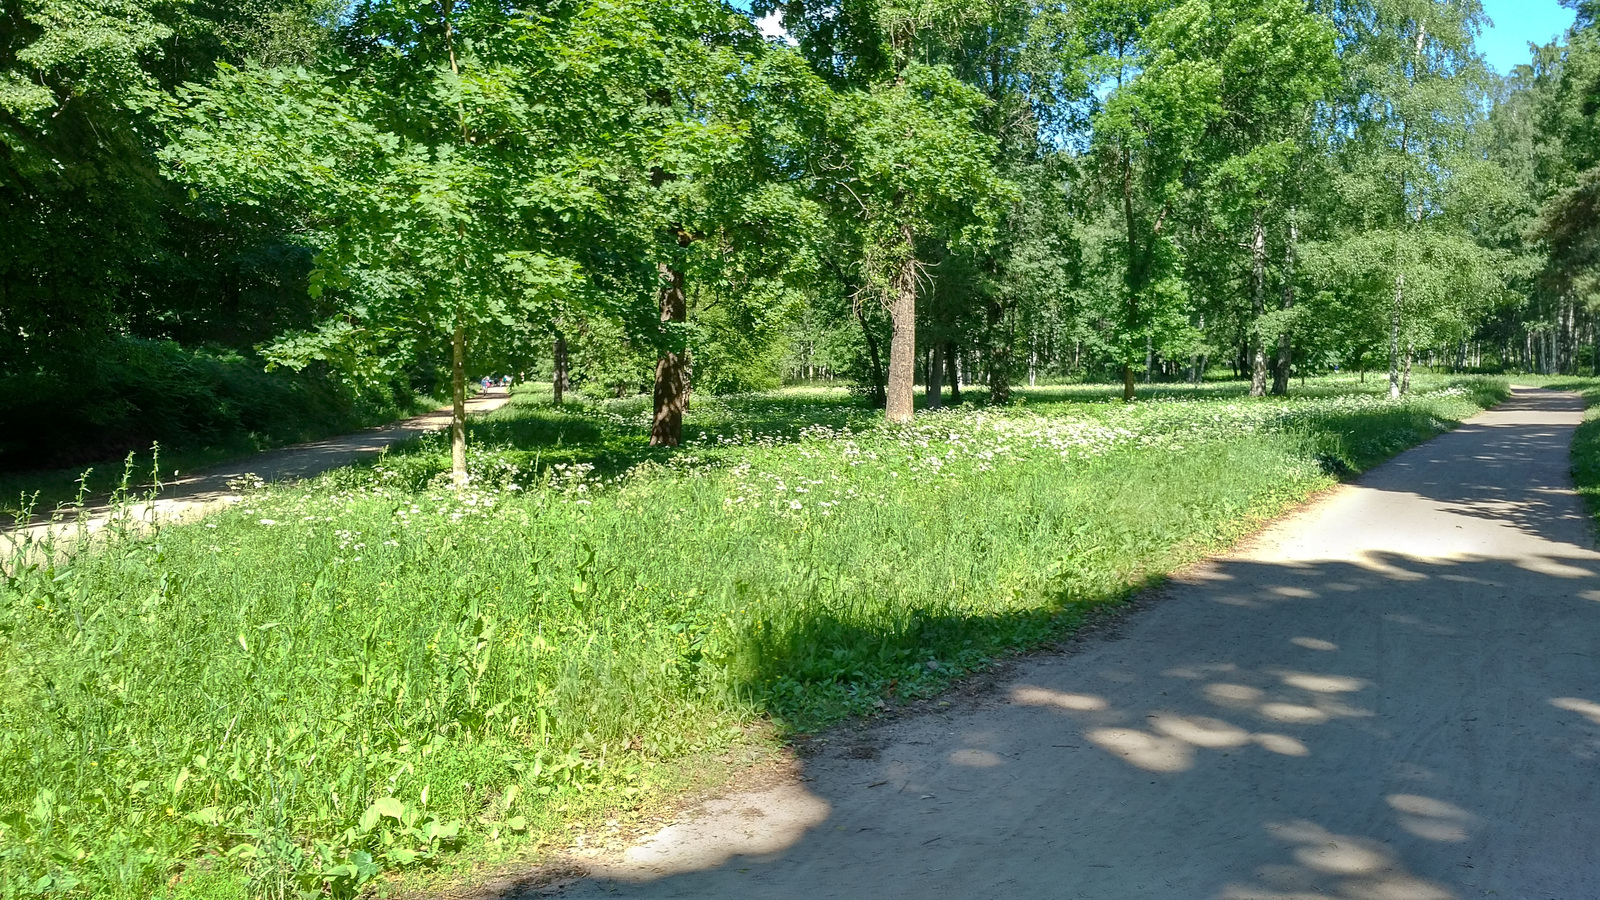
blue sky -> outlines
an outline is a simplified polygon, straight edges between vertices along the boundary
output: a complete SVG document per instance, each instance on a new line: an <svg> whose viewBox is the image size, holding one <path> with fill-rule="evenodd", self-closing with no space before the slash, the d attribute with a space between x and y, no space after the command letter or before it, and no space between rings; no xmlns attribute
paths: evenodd
<svg viewBox="0 0 1600 900"><path fill-rule="evenodd" d="M1501 74L1506 74L1517 65L1528 62L1530 58L1527 44L1531 41L1543 44L1565 31L1574 21L1573 11L1560 5L1559 0L1483 0L1484 8L1495 26L1485 29L1479 38L1478 45L1490 64ZM775 12L757 23L768 37L779 36L778 18ZM750 0L731 0L735 7L748 10Z"/></svg>
<svg viewBox="0 0 1600 900"><path fill-rule="evenodd" d="M1478 45L1490 64L1501 74L1507 74L1514 66L1529 62L1528 42L1547 43L1573 23L1573 12L1555 0L1483 0L1484 9L1494 24L1494 28L1486 28L1479 38Z"/></svg>

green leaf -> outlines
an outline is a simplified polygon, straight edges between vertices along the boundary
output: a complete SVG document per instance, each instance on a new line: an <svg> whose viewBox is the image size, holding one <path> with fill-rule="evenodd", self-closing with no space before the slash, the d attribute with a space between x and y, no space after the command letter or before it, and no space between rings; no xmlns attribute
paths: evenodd
<svg viewBox="0 0 1600 900"><path fill-rule="evenodd" d="M389 817L401 822L406 809L405 805L397 798L391 796L379 799L372 804L371 811L375 811L378 816Z"/></svg>

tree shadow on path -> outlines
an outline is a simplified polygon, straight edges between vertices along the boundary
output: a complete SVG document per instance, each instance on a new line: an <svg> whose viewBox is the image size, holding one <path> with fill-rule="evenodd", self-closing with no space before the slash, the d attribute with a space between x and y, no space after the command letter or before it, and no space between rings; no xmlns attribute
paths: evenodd
<svg viewBox="0 0 1600 900"><path fill-rule="evenodd" d="M564 896L739 898L948 897L1171 898L1175 900L1463 900L1474 897L1600 898L1600 857L1593 852L1592 823L1600 792L1600 555L1591 549L1590 524L1566 476L1567 446L1582 406L1574 396L1520 390L1512 401L1396 459L1259 538L1256 549L1188 571L1148 608L1062 652L1022 661L976 698L849 732L804 762L801 780L722 798L617 859L585 858L593 873ZM513 882L490 889L501 900L539 895Z"/></svg>
<svg viewBox="0 0 1600 900"><path fill-rule="evenodd" d="M949 897L1342 898L1592 897L1600 895L1600 869L1589 826L1600 803L1600 558L1573 547L1573 553L1534 559L1426 559L1379 553L1367 561L1286 565L1230 560L1206 569L1160 604L1122 624L1116 639L1088 638L1072 653L1029 660L993 691L964 705L877 726L805 762L803 783L725 798L701 822L675 826L613 865L593 865L598 878L570 888L568 897ZM539 896L508 883L488 897Z"/></svg>

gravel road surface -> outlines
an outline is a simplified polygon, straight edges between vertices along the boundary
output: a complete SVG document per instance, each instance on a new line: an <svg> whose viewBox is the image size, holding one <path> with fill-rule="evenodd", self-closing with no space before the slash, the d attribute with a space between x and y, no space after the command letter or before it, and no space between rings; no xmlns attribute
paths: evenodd
<svg viewBox="0 0 1600 900"><path fill-rule="evenodd" d="M617 858L586 860L592 877L566 887L566 898L1045 898L1218 900L1445 900L1449 898L1592 900L1600 897L1600 573L1587 515L1569 480L1568 446L1583 409L1577 396L1519 389L1511 401L1398 458L1275 525L1234 554L1194 568L1107 633L1016 665L989 691L946 708L844 733L786 782L717 799ZM505 882L483 897L533 897L549 893Z"/></svg>

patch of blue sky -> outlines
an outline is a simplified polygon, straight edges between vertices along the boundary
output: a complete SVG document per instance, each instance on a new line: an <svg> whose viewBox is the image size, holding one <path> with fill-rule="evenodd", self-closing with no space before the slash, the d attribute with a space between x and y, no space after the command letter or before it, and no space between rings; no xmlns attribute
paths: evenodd
<svg viewBox="0 0 1600 900"><path fill-rule="evenodd" d="M1563 35L1574 22L1574 11L1555 0L1483 0L1485 11L1493 25L1484 29L1477 42L1478 48L1492 67L1501 74L1508 74L1518 65L1527 64L1531 58L1528 43L1545 44Z"/></svg>

